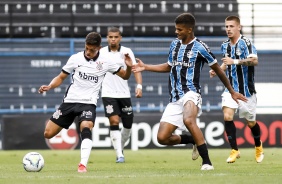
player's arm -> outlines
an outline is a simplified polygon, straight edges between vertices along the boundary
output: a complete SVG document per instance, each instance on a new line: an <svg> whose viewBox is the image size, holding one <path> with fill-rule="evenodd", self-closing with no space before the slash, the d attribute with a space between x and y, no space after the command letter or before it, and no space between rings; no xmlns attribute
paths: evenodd
<svg viewBox="0 0 282 184"><path fill-rule="evenodd" d="M61 73L54 78L52 80L49 84L50 85L43 85L39 88L38 92L41 93L46 92L44 91L49 91L49 90L57 87L61 85L66 78L67 78L69 74L66 74L68 73L62 71Z"/></svg>
<svg viewBox="0 0 282 184"><path fill-rule="evenodd" d="M160 64L156 65L147 64L143 63L141 59L136 58L137 62L137 64L135 65L133 65L132 70L135 72L140 72L146 70L146 71L157 72L163 73L166 72L170 72L171 68L171 66L167 63Z"/></svg>
<svg viewBox="0 0 282 184"><path fill-rule="evenodd" d="M227 57L225 57L221 59L223 62L224 63L227 65L233 65L231 64L239 65L250 66L254 66L258 65L258 59L256 55L250 55L245 59L234 59Z"/></svg>
<svg viewBox="0 0 282 184"><path fill-rule="evenodd" d="M246 102L247 100L247 98L241 94L236 92L235 92L230 83L224 72L218 64L219 63L216 63L210 66L215 72L220 79L224 85L229 91L232 96L232 97L238 104L238 100L241 100Z"/></svg>
<svg viewBox="0 0 282 184"><path fill-rule="evenodd" d="M216 75L215 71L211 69L209 72L210 76L210 78L213 78L215 75L216 77ZM222 65L220 67L224 72L227 68L227 67L223 62Z"/></svg>
<svg viewBox="0 0 282 184"><path fill-rule="evenodd" d="M135 73L134 74L137 85L136 86L135 92L135 95L137 98L141 98L142 96L142 77L141 72L137 72Z"/></svg>
<svg viewBox="0 0 282 184"><path fill-rule="evenodd" d="M132 67L132 61L128 53L124 55L125 57L125 63L127 66L126 70L125 70L121 68L120 69L116 74L120 77L124 79L124 80L128 80L130 78Z"/></svg>

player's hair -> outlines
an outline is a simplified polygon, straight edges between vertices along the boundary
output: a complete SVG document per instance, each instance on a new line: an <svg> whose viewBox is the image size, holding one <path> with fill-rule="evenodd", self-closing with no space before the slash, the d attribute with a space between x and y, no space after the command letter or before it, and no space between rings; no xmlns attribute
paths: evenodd
<svg viewBox="0 0 282 184"><path fill-rule="evenodd" d="M96 32L90 32L86 37L85 43L89 45L98 46L102 45L101 44L101 41L102 39L100 34Z"/></svg>
<svg viewBox="0 0 282 184"><path fill-rule="evenodd" d="M179 15L178 15L175 20L175 24L184 24L188 27L191 27L194 31L194 29L196 22L196 21L193 15L189 13L183 13Z"/></svg>
<svg viewBox="0 0 282 184"><path fill-rule="evenodd" d="M121 34L121 32L119 28L115 27L110 27L109 26L108 31L107 33L112 32L118 32L120 36Z"/></svg>
<svg viewBox="0 0 282 184"><path fill-rule="evenodd" d="M225 21L234 21L238 23L240 26L240 18L237 16L232 15L227 17L226 17Z"/></svg>

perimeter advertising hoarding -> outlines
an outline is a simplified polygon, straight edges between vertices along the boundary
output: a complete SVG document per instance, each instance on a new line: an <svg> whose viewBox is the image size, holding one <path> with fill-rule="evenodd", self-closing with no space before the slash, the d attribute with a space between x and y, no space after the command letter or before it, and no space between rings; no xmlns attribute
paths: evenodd
<svg viewBox="0 0 282 184"><path fill-rule="evenodd" d="M2 149L6 150L25 149L76 149L80 146L79 142L80 142L77 132L77 127L75 123L71 126L69 130L64 130L55 137L50 140L44 139L43 134L45 125L51 114L40 114L33 115L30 114L26 115L6 115L2 116ZM126 148L134 150L148 148L173 148L164 146L158 144L156 136L157 134L161 113L136 113L132 130L131 140L127 143ZM221 113L210 113L208 114L203 114L197 120L198 125L201 129L205 137L208 147L213 148L230 148L224 133L224 124ZM264 147L281 147L282 143L282 115L278 114L266 115L261 114L256 116L261 128L261 137ZM108 149L112 147L109 135L109 124L108 119L103 116L103 114L98 114L92 136L93 140L93 149ZM244 121L236 116L235 124L237 128L237 139L239 147L253 147L253 138L250 130L246 125ZM185 144L172 147L175 148L185 148ZM190 133L181 130L177 130L177 134L186 133Z"/></svg>

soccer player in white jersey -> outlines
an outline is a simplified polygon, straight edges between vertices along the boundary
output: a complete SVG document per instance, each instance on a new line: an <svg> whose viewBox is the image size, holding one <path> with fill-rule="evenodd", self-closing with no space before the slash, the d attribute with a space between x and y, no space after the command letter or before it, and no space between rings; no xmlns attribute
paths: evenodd
<svg viewBox="0 0 282 184"><path fill-rule="evenodd" d="M245 118L248 126L253 134L255 146L255 158L258 163L262 162L264 156L262 144L260 137L260 127L256 120L256 102L257 104L255 85L254 77L255 69L254 67L258 65L257 51L255 47L248 38L240 34L241 29L240 20L238 16L228 16L225 20L225 25L226 33L229 39L221 44L221 50L224 57L221 67L226 73L234 90L242 94L248 98L248 102L239 101L239 106L231 97L229 92L226 88L222 95L222 108L224 116L225 125L225 129L231 148L230 156L226 160L227 163L231 163L235 162L236 158L240 158L240 152L238 149L236 138L236 129L233 118L236 111L238 109L240 118ZM210 77L216 76L213 70L210 70Z"/></svg>
<svg viewBox="0 0 282 184"><path fill-rule="evenodd" d="M133 110L131 100L130 89L129 91L128 81L121 78L109 72L107 72L102 84L102 92L101 94L103 102L105 112L105 116L108 117L110 124L110 137L114 148L116 152L116 163L124 163L125 161L123 151L125 144L128 140L130 136L133 120ZM118 28L114 27L110 27L108 30L107 35L108 46L103 47L100 52L110 58L114 58L114 62L121 67L126 68L126 64L124 62L124 53L128 53L134 65L136 62L135 57L131 49L120 45L120 42L122 38L121 32ZM135 95L138 99L142 97L142 77L140 71L134 74L137 83L135 91ZM123 126L120 132L119 126L120 118L121 118Z"/></svg>
<svg viewBox="0 0 282 184"><path fill-rule="evenodd" d="M63 99L63 102L50 119L45 127L44 136L45 138L50 139L59 133L63 128L68 129L76 117L78 117L81 141L81 159L78 168L78 172L87 172L86 168L92 147L92 128L94 127L96 116L96 110L97 100L99 96L99 92L105 75L108 71L126 80L130 77L131 73L132 61L127 53L124 54L124 61L128 67L125 70L120 66L115 63L114 58L110 58L99 52L101 45L101 35L95 32L91 32L86 36L85 43L85 47L84 51L79 52L71 56L63 67L61 72L47 85L42 85L37 92L41 93L46 92L61 85L66 78L71 74L72 81L67 90Z"/></svg>
<svg viewBox="0 0 282 184"><path fill-rule="evenodd" d="M210 160L206 143L202 133L196 122L197 116L201 115L201 101L202 103L199 80L200 82L200 76L203 65L206 63L216 72L222 82L231 92L231 94L235 101L240 100L247 100L244 96L233 90L225 74L218 64L215 57L205 43L204 43L194 36L194 30L196 21L193 15L189 13L183 13L176 17L175 22L175 31L177 38L171 42L168 57L168 61L164 63L155 65L145 64L139 59L137 64L132 66L134 72L146 71L159 72L170 72L169 77L169 86L170 102L166 107L161 119L157 137L160 144L167 145L187 144L190 143L194 144L196 143L199 154L202 158L202 163L201 170L213 170L214 168ZM174 134L174 131L178 128L187 128L191 134L191 136L179 135Z"/></svg>

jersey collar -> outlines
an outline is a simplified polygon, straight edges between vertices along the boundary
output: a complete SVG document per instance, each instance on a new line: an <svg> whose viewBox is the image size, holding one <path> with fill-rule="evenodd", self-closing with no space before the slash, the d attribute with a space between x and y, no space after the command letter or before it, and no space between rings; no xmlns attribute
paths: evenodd
<svg viewBox="0 0 282 184"><path fill-rule="evenodd" d="M119 43L119 47L116 52L120 52L121 49L121 45ZM108 46L108 51L111 52L113 51L110 50L110 46Z"/></svg>
<svg viewBox="0 0 282 184"><path fill-rule="evenodd" d="M90 59L85 56L85 50L83 54L84 56L84 58L88 61L93 60L91 61L96 61L96 60L99 56L100 52L98 51L97 55L93 58Z"/></svg>

